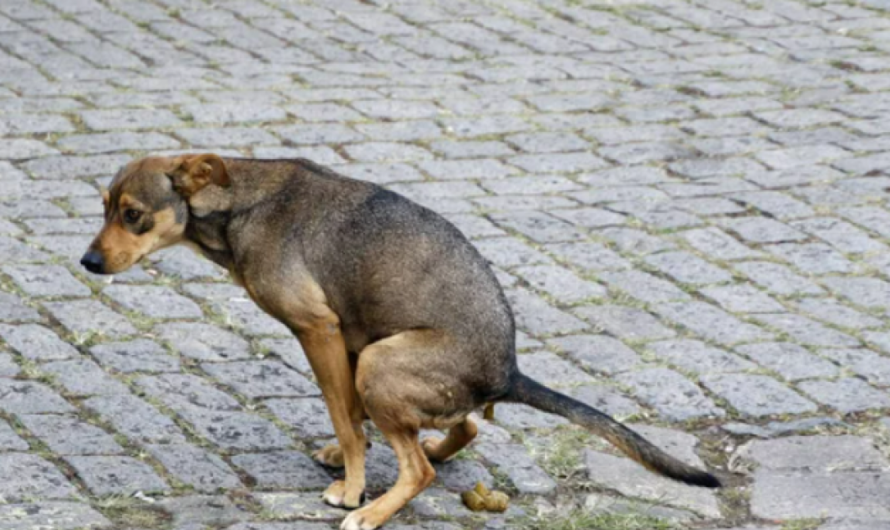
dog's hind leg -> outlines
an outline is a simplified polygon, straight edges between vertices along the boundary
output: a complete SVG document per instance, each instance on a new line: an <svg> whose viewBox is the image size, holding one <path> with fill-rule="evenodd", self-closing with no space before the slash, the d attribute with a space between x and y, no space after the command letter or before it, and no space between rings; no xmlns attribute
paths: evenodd
<svg viewBox="0 0 890 530"><path fill-rule="evenodd" d="M420 428L431 427L438 422L453 422L462 420L473 408L472 393L466 386L465 375L460 368L454 370L453 365L458 346L442 332L431 330L413 330L401 333L368 346L360 353L356 378L356 385L367 413L390 443L398 459L399 475L395 485L382 496L349 515L340 527L344 530L371 530L382 525L434 480L435 472L418 440Z"/></svg>
<svg viewBox="0 0 890 530"><path fill-rule="evenodd" d="M445 462L469 444L477 435L478 429L475 423L469 418L465 418L462 422L455 425L449 429L445 438L441 439L434 437L425 438L422 443L422 448L429 459L436 462Z"/></svg>

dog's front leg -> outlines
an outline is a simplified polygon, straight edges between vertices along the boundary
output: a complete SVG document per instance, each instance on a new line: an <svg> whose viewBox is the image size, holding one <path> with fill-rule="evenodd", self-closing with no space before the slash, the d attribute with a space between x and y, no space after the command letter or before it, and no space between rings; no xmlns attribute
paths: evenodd
<svg viewBox="0 0 890 530"><path fill-rule="evenodd" d="M361 504L365 486L365 458L366 442L362 425L363 411L355 388L354 375L348 357L344 339L337 324L338 320L332 312L329 318L324 318L309 326L298 327L297 336L306 354L323 394L343 456L345 467L345 481L336 481L324 492L324 501L331 505L348 508L356 508Z"/></svg>

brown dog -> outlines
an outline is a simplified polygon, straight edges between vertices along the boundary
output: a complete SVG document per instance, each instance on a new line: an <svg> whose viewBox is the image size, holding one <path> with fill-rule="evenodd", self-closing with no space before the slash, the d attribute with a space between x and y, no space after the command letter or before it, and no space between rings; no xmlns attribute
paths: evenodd
<svg viewBox="0 0 890 530"><path fill-rule="evenodd" d="M668 456L641 437L597 410L546 388L517 371L514 320L501 288L486 262L456 228L435 213L377 185L346 178L306 160L223 159L211 154L137 160L122 168L105 195L105 224L81 261L90 272L105 274L121 272L154 250L184 242L227 269L261 308L288 326L301 342L328 406L339 445L326 447L314 455L322 464L346 464L345 480L333 483L323 495L329 504L357 509L365 487L365 437L361 423L368 416L384 434L398 457L399 477L393 489L346 517L341 528L348 530L377 528L432 482L435 473L428 459L445 461L467 445L478 432L467 414L485 405L501 401L522 403L565 417L603 437L650 470L687 483L711 487L720 486L716 478ZM449 429L444 439L417 440L421 428Z"/></svg>

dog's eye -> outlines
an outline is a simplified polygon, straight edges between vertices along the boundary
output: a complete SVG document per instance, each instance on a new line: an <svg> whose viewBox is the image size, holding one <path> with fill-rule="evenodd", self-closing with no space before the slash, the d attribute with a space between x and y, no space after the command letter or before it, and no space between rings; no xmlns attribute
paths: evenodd
<svg viewBox="0 0 890 530"><path fill-rule="evenodd" d="M124 218L127 223L133 223L137 222L140 218L142 214L139 210L129 209L124 212Z"/></svg>

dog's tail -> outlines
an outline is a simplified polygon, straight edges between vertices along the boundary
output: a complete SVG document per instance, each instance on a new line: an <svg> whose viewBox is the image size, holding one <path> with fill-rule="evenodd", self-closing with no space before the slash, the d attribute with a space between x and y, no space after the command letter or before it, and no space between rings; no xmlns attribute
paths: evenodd
<svg viewBox="0 0 890 530"><path fill-rule="evenodd" d="M665 453L644 438L607 415L578 401L548 388L518 372L512 386L502 401L523 403L543 411L559 415L585 428L607 440L631 458L651 471L688 484L712 488L720 487L721 483L713 475L686 464Z"/></svg>

